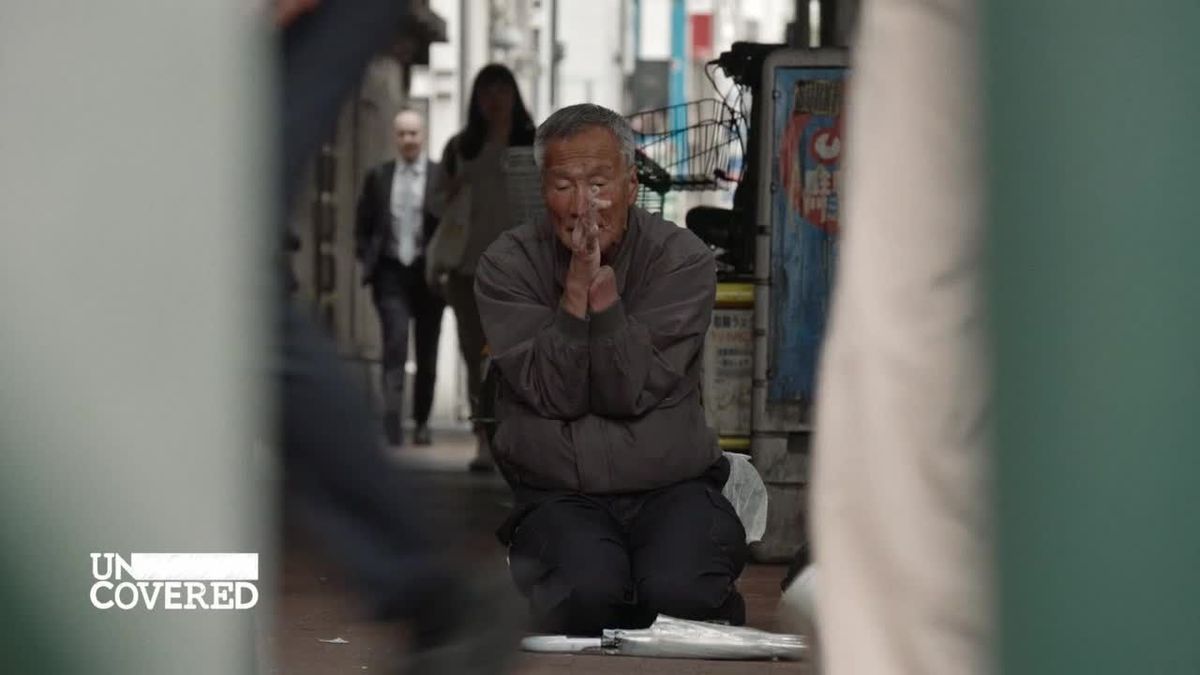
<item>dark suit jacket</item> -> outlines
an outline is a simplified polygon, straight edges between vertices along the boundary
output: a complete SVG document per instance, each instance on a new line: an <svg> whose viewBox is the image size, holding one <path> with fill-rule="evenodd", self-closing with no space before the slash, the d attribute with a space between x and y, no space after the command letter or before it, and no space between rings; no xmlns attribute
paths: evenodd
<svg viewBox="0 0 1200 675"><path fill-rule="evenodd" d="M391 192L396 165L395 160L384 163L367 172L357 206L355 231L356 254L363 268L363 284L370 284L390 238L392 229ZM437 163L427 160L423 201L423 221L415 266L423 266L426 247L437 227L438 219L431 211L439 177L439 168Z"/></svg>

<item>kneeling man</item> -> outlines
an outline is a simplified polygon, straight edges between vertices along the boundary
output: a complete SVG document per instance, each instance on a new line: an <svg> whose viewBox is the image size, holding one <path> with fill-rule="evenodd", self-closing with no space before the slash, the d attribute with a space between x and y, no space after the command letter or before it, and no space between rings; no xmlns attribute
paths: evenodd
<svg viewBox="0 0 1200 675"><path fill-rule="evenodd" d="M729 470L706 423L699 396L703 344L715 297L715 264L709 249L692 233L634 206L637 187L632 131L623 117L605 108L584 103L557 111L538 128L535 144L547 212L546 222L527 223L503 234L480 259L476 280L478 307L499 379L494 457L515 492L516 509L499 534L509 547L512 576L529 600L538 630L581 635L595 634L606 628L648 626L658 612L682 618L744 622L744 604L734 585L746 557L745 533L732 507L720 492Z"/></svg>

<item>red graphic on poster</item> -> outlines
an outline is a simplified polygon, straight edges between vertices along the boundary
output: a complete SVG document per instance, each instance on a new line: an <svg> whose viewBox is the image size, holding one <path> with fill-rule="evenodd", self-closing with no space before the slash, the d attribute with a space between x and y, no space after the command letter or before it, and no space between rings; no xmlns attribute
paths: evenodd
<svg viewBox="0 0 1200 675"><path fill-rule="evenodd" d="M793 114L788 120L781 139L779 160L781 187L787 191L788 200L794 210L800 213L807 222L830 234L836 234L838 229L839 204L837 195L842 145L839 126L840 116L834 119L810 114Z"/></svg>
<svg viewBox="0 0 1200 675"><path fill-rule="evenodd" d="M828 166L836 165L841 155L841 140L839 131L835 128L824 128L813 134L810 146L812 157L822 164Z"/></svg>

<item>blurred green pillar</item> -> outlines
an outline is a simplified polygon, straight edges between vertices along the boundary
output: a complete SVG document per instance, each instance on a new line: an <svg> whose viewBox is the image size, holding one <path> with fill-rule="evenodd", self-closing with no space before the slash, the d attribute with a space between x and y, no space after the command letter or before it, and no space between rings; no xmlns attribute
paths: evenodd
<svg viewBox="0 0 1200 675"><path fill-rule="evenodd" d="M269 671L273 646L267 640L275 609L269 510L274 498L269 413L272 261L275 145L273 55L265 2L234 0L189 2L3 0L0 4L0 673L116 675L234 675ZM260 553L259 604L248 610L166 610L166 591L159 591L158 610L93 607L91 553Z"/></svg>
<svg viewBox="0 0 1200 675"><path fill-rule="evenodd" d="M991 291L997 355L997 456L1002 671L1009 674L1198 673L1200 669L1200 38L1200 1L1080 2L1057 0L992 0L985 4L984 23L990 181Z"/></svg>

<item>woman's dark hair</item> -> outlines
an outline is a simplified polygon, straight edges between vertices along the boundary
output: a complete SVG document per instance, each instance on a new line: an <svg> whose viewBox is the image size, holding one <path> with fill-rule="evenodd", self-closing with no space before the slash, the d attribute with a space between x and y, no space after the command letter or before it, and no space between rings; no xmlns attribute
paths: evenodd
<svg viewBox="0 0 1200 675"><path fill-rule="evenodd" d="M464 159L474 159L480 152L487 136L487 123L484 118L478 100L482 89L496 83L508 84L513 90L512 126L508 146L532 145L536 129L532 119L524 103L515 78L511 70L504 65L493 63L485 66L478 72L473 82L468 109L467 125L459 140L459 151Z"/></svg>

